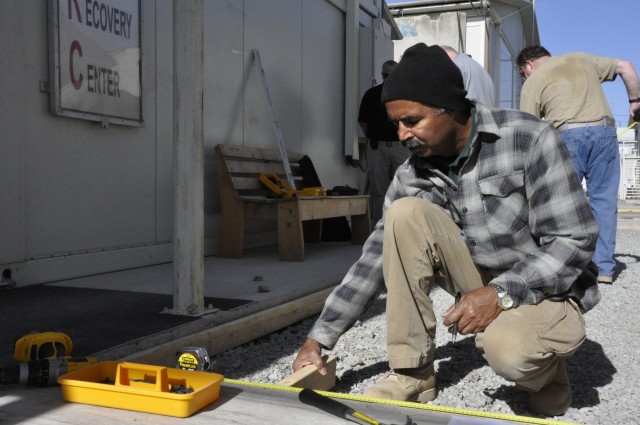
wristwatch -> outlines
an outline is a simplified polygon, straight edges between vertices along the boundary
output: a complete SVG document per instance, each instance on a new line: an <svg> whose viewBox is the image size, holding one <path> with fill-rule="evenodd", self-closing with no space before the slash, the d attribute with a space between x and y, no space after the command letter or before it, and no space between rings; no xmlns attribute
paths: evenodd
<svg viewBox="0 0 640 425"><path fill-rule="evenodd" d="M514 303L513 300L503 287L493 283L489 283L488 287L489 286L495 290L499 297L498 303L499 307L503 310L507 310L513 307Z"/></svg>

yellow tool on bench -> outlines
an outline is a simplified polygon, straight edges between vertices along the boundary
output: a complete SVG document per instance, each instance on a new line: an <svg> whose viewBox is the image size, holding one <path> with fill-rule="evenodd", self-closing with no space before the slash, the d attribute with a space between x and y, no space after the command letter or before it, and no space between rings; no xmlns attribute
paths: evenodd
<svg viewBox="0 0 640 425"><path fill-rule="evenodd" d="M272 116L272 121L276 138L281 156L288 184L281 180L279 176L275 173L261 173L259 177L260 181L279 197L285 197L289 198L299 196L323 196L327 193L323 187L312 187L296 190L287 153L285 147L282 134L268 88L265 74L258 49L253 49L253 53L256 66Z"/></svg>
<svg viewBox="0 0 640 425"><path fill-rule="evenodd" d="M299 196L323 196L327 193L323 187L311 187L298 190L293 189L290 185L285 182L275 173L261 173L258 180L278 196L289 198Z"/></svg>

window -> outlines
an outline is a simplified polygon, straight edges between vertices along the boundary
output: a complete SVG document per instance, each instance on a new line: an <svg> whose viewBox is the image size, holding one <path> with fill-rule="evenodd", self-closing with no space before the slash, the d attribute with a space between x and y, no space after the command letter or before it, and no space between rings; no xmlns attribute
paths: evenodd
<svg viewBox="0 0 640 425"><path fill-rule="evenodd" d="M499 92L500 96L499 103L499 107L504 108L517 109L519 105L517 101L520 85L519 75L517 71L516 59L501 36L500 38L500 69L499 74L500 78L499 83Z"/></svg>

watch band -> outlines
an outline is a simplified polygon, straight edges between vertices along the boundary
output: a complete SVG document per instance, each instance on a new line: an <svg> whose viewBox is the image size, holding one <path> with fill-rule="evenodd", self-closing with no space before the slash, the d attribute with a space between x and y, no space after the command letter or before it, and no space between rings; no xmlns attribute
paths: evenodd
<svg viewBox="0 0 640 425"><path fill-rule="evenodd" d="M633 99L629 99L629 103L632 104L632 103L636 103L640 102L640 97Z"/></svg>
<svg viewBox="0 0 640 425"><path fill-rule="evenodd" d="M498 295L498 303L499 307L503 310L507 310L513 308L513 300L504 288L498 285L490 282L488 286L494 289Z"/></svg>

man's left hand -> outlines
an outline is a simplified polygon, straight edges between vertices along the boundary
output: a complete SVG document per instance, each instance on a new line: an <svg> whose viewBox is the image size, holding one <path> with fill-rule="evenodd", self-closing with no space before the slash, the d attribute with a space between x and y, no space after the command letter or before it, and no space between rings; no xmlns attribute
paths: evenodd
<svg viewBox="0 0 640 425"><path fill-rule="evenodd" d="M638 122L640 122L640 102L635 102L630 105L630 114L632 117L633 121Z"/></svg>
<svg viewBox="0 0 640 425"><path fill-rule="evenodd" d="M488 286L480 288L466 294L464 294L458 306L452 305L447 311L442 314L444 326L449 326L457 322L458 324L458 330L460 334L475 334L484 331L489 325L502 311L498 304L498 295L494 289Z"/></svg>

